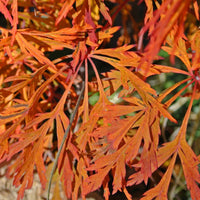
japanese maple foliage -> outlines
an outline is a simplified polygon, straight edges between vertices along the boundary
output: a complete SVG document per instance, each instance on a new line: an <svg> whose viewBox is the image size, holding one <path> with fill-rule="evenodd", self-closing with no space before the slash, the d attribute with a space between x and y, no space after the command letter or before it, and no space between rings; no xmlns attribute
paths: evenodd
<svg viewBox="0 0 200 200"><path fill-rule="evenodd" d="M194 151L190 138L195 136L190 134L190 118L193 112L193 105L199 103L200 93L200 33L198 25L199 19L199 2L195 0L144 0L139 1L129 0L48 0L15 0L11 1L0 0L1 19L6 23L0 25L0 163L11 161L7 168L7 177L13 178L13 184L19 188L18 199L23 199L25 189L31 188L33 183L33 174L37 171L43 190L48 183L51 169L54 160L50 154L54 156L61 144L67 128L71 126L63 148L59 156L55 177L61 181L66 197L75 200L80 196L84 199L86 195L102 187L105 199L119 191L123 191L127 199L133 199L126 188L142 183L147 184L153 180L155 184L148 188L141 198L145 200L158 199L168 199L171 185L177 181L175 173L181 173L185 180L192 199L200 199L200 176L198 168L200 160L199 152ZM168 74L175 74L181 79L165 89L157 90L150 81L162 75L168 78ZM172 108L179 100L187 96L188 102L183 118L176 117ZM70 125L70 118L76 106L78 97L83 86L85 87L78 113ZM170 123L180 127L169 133L172 137L163 138L167 127ZM159 53L163 51L174 64L178 58L181 65L159 62L167 58ZM53 199L60 198L59 184L55 183ZM143 8L143 18L133 16L138 8ZM133 173L127 174L127 167L132 169ZM196 121L196 132L199 124L198 117ZM160 177L154 180L155 173ZM163 121L171 121L167 125ZM179 172L175 171L179 165ZM118 23L118 15L121 21Z"/></svg>

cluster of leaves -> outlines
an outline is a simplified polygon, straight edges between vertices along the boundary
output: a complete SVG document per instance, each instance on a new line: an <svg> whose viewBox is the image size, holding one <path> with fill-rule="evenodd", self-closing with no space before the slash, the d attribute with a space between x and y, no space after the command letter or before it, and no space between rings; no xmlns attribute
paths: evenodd
<svg viewBox="0 0 200 200"><path fill-rule="evenodd" d="M105 200L110 198L109 184L112 174L112 195L119 191L123 191L128 199L132 199L126 187L143 183L147 184L153 173L158 171L161 166L165 166L165 171L156 185L143 194L142 200L157 199L167 199L169 185L172 180L172 173L178 161L182 167L187 186L193 200L200 199L200 175L198 169L200 156L196 155L188 143L186 136L189 120L194 102L200 99L200 32L196 23L199 19L199 6L197 0L148 0L137 2L133 0L111 0L107 1L97 0L12 0L0 0L0 11L5 22L0 28L0 163L9 163L6 176L14 178L13 184L20 187L17 199L22 199L25 189L31 188L33 181L33 174L35 169L39 175L42 187L45 188L49 175L46 171L53 160L49 155L54 154L61 144L65 131L69 124L69 118L75 106L81 87L85 87L83 98L78 114L74 120L72 126L58 160L58 171L57 175L60 179L64 190L67 197L76 200L80 194L84 200L87 194L103 187ZM167 118L173 123L178 123L170 111L170 107L186 95L189 99L189 103L178 131L173 139L164 143L160 142L162 119ZM165 90L158 93L147 80L160 74L174 73L184 78ZM182 67L153 64L153 61L162 59L158 54L161 50L170 55L172 63L176 57L182 62ZM133 16L133 3L139 7L139 3L146 7L143 27ZM119 47L107 48L116 32L123 28L117 43ZM122 28L112 26L118 15L122 15ZM129 36L128 18L133 26L133 34ZM133 169L134 173L129 176L126 173L126 166ZM96 94L97 99L91 103L94 98L89 97L89 93ZM56 52L64 54L51 58L51 54ZM108 68L107 72L99 74L102 67ZM90 70L93 70L95 78L91 79ZM59 192L55 192L53 198L58 199ZM149 40L143 44L147 33ZM129 45L132 40L138 45Z"/></svg>

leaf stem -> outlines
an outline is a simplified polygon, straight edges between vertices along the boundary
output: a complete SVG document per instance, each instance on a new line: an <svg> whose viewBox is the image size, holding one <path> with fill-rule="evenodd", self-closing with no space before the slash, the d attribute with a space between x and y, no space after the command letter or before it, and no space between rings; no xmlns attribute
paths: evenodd
<svg viewBox="0 0 200 200"><path fill-rule="evenodd" d="M110 15L112 16L112 20L114 20L117 15L129 1L130 0L124 0L119 6L115 12L114 10L114 14ZM107 29L109 26L109 22L107 22L103 29Z"/></svg>
<svg viewBox="0 0 200 200"><path fill-rule="evenodd" d="M58 152L55 159L53 167L51 171L48 187L47 194L47 200L49 200L50 196L50 192L51 186L53 175L57 165L59 157L65 142L68 135L68 133L71 127L77 112L81 101L81 97L82 98L85 86L84 82L83 81L81 92L77 101L77 103L73 113L72 114L70 118L70 122L69 125L66 130L60 146L58 150Z"/></svg>

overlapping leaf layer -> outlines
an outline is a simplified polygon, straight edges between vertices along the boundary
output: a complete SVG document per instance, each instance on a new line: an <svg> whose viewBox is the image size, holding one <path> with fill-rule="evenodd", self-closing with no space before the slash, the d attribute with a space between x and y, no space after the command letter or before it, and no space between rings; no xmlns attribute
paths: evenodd
<svg viewBox="0 0 200 200"><path fill-rule="evenodd" d="M200 100L200 32L198 27L199 17L199 2L194 0L147 0L138 2L133 0L112 0L108 1L98 0L15 0L11 1L0 0L0 12L5 23L0 25L0 163L10 162L7 169L7 176L13 178L13 184L19 188L18 199L22 199L25 189L31 188L33 183L33 174L36 170L39 175L42 187L45 189L54 155L61 143L81 89L85 83L85 90L78 114L74 120L63 149L58 159L58 170L55 175L62 183L63 189L67 197L76 200L79 195L84 199L87 194L103 187L105 200L118 191L123 191L128 200L132 197L127 190L128 186L137 185L143 182L147 185L155 173L159 174L159 180L154 182L154 186L144 193L142 200L159 199L168 199L168 193L170 185L175 180L174 175L177 164L180 168L181 166L192 200L200 199L200 176L198 168L200 160L198 153L193 151L191 143L188 138L190 128L188 124L192 113L193 105ZM155 79L162 75L175 74L182 78L164 90L158 91L149 80ZM182 98L187 98L189 102L181 121L174 115L172 107ZM164 133L167 119L172 124L180 124L174 137L161 139ZM164 59L166 54L173 64L178 58L182 66L158 64L160 60ZM144 18L137 19L133 14L139 8L143 8ZM59 185L56 184L53 199L59 199ZM117 16L121 16L121 27L117 26ZM127 167L134 171L130 176L127 172ZM108 187L112 182L112 190Z"/></svg>

